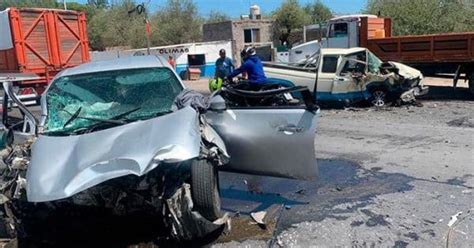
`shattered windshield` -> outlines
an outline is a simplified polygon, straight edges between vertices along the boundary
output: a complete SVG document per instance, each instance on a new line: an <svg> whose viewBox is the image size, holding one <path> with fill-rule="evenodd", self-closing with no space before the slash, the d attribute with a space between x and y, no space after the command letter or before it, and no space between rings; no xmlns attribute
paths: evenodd
<svg viewBox="0 0 474 248"><path fill-rule="evenodd" d="M54 81L46 94L48 113L45 125L45 134L51 134L59 132L65 134L78 130L84 130L104 124L102 129L138 120L147 119L170 112L175 98L183 89L179 81L171 70L167 68L143 68L139 69L133 69L99 72L62 77Z"/></svg>
<svg viewBox="0 0 474 248"><path fill-rule="evenodd" d="M368 71L371 73L378 73L379 71L379 69L382 63L382 61L372 53L369 50L368 52Z"/></svg>

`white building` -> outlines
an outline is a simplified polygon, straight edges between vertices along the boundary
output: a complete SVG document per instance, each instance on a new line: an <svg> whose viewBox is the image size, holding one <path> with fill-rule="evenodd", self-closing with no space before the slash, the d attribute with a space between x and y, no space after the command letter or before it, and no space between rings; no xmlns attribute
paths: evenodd
<svg viewBox="0 0 474 248"><path fill-rule="evenodd" d="M219 49L225 49L228 57L232 58L232 41L211 41L213 42L191 43L181 44L166 46L154 47L150 48L151 54L163 57L163 59L168 60L169 56L172 56L176 62L176 72L182 77L189 66L199 68L201 71L201 76L206 77L213 77L215 70L215 63L219 56ZM147 54L147 48L140 48L142 49L137 49L114 51L106 51L100 52L94 51L90 53L92 61L109 60L119 57L134 56L142 56Z"/></svg>

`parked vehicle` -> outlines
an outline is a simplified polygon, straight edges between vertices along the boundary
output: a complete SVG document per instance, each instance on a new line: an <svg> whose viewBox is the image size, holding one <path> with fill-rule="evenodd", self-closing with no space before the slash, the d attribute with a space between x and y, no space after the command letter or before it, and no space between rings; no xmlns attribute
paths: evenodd
<svg viewBox="0 0 474 248"><path fill-rule="evenodd" d="M89 61L89 49L86 26L86 18L84 13L80 12L55 9L14 8L10 8L4 11L0 11L0 52L0 73L33 73L38 76L38 80L32 80L19 83L22 93L28 94L35 93L40 94L46 89L47 85L55 75L63 69L75 66Z"/></svg>
<svg viewBox="0 0 474 248"><path fill-rule="evenodd" d="M412 66L420 70L426 75L434 75L437 73L454 74L453 81L453 86L456 87L458 79L464 74L469 83L469 89L474 96L474 50L472 46L474 43L474 32L443 34L417 35L392 37L392 20L389 18L380 18L374 15L349 15L331 19L327 24L327 32L326 37L320 43L322 48L342 48L363 47L367 48L384 61L395 61ZM310 41L299 47L300 50L307 46L315 46ZM313 53L308 51L307 56Z"/></svg>
<svg viewBox="0 0 474 248"><path fill-rule="evenodd" d="M7 98L13 100L25 114L25 119L33 124L26 143L10 142L2 152L2 160L9 166L2 167L2 193L7 197L2 206L6 209L16 209L21 206L22 212L3 211L6 222L11 224L10 233L15 233L23 217L35 214L35 209L83 206L96 207L120 215L140 210L160 216L174 238L191 239L204 236L225 224L228 217L221 212L218 183L218 170L228 170L246 173L304 179L314 179L317 175L314 142L318 108L311 104L287 107L255 106L250 107L227 105L225 100L218 91L207 102L206 97L185 89L178 76L162 58L151 56L141 56L89 63L65 70L58 74L43 95L41 101L41 119L37 120L13 93L11 79L3 83ZM10 136L20 125L13 125L4 118L3 122Z"/></svg>
<svg viewBox="0 0 474 248"><path fill-rule="evenodd" d="M338 102L351 103L368 100L375 106L383 106L388 102L399 99L405 102L409 102L414 100L416 96L427 94L428 88L422 84L423 76L420 71L405 65L394 62L383 62L366 48L351 48L349 49L321 49L319 53L310 57L303 63L294 65L290 65L270 63L265 63L265 73L269 79L274 78L287 80L292 82L298 86L305 86L311 89L318 101L334 101Z"/></svg>

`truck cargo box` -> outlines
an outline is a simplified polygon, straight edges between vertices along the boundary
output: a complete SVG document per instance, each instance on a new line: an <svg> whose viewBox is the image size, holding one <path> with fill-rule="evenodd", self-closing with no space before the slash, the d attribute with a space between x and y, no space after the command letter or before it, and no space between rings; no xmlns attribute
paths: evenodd
<svg viewBox="0 0 474 248"><path fill-rule="evenodd" d="M22 83L19 87L33 87L40 95L49 82L57 73L66 68L75 66L89 61L89 51L86 27L86 21L85 14L80 12L55 9L15 8L10 8L0 13L0 50L0 69L0 73L23 72L36 74L41 78L36 81ZM7 46L11 42L11 47Z"/></svg>
<svg viewBox="0 0 474 248"><path fill-rule="evenodd" d="M474 62L474 32L437 34L421 35L399 36L392 37L391 22L391 18L361 18L360 38L360 46L368 48L384 61L397 61L408 64L459 63L464 63L466 64Z"/></svg>

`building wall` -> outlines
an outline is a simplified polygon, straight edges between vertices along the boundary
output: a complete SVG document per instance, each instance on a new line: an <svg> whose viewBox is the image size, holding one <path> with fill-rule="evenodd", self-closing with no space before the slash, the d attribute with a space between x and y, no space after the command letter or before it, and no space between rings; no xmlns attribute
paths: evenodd
<svg viewBox="0 0 474 248"><path fill-rule="evenodd" d="M234 57L237 63L240 64L240 51L244 49L247 46L254 46L267 45L272 44L273 40L273 21L264 19L262 20L240 20L232 22L232 34ZM245 43L244 36L244 29L260 29L260 43Z"/></svg>
<svg viewBox="0 0 474 248"><path fill-rule="evenodd" d="M238 66L240 63L240 51L246 46L252 46L271 45L273 42L273 21L268 19L264 19L254 20L249 19L243 20L228 21L216 23L209 23L203 25L203 37L204 41L228 40L232 40L232 49L233 53L232 56ZM244 29L260 29L260 43L245 43L244 36Z"/></svg>
<svg viewBox="0 0 474 248"><path fill-rule="evenodd" d="M203 38L204 42L213 41L228 40L232 40L232 21L223 21L225 22L210 23L204 24L203 27Z"/></svg>

